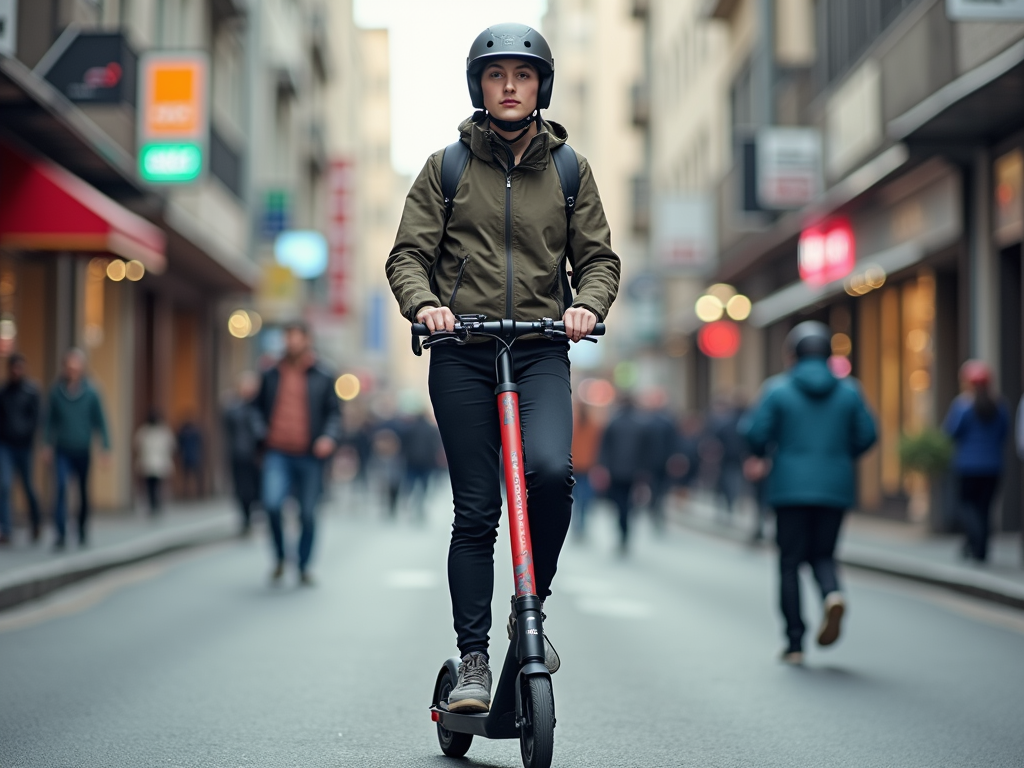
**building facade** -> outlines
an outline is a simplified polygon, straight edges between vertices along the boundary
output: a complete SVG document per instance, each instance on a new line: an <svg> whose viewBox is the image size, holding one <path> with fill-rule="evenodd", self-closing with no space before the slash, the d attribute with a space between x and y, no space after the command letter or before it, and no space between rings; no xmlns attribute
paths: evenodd
<svg viewBox="0 0 1024 768"><path fill-rule="evenodd" d="M1010 19L979 18L973 4L924 0L870 0L854 4L829 0L704 2L706 23L722 25L736 42L749 38L750 66L732 70L730 87L734 125L748 109L756 141L734 140L736 162L721 184L720 250L714 280L732 284L754 300L748 327L762 336L758 356L744 359L748 379L769 375L783 368L782 339L795 322L816 318L831 326L836 367L857 377L880 421L880 443L860 467L860 508L870 512L948 526L952 492L904 471L899 458L900 439L939 424L958 390L958 368L970 356L993 365L1000 392L1014 407L1021 394L1022 298L1020 258L1022 102L1014 86L1024 60L1024 27ZM797 205L763 205L764 175L780 173L758 130L799 127L819 138L817 189ZM1019 464L1007 448L1008 470L997 524L1008 531L1020 528L1022 500Z"/></svg>
<svg viewBox="0 0 1024 768"><path fill-rule="evenodd" d="M0 221L0 322L4 322L0 356L18 350L27 355L32 376L48 387L57 375L62 354L73 345L85 349L111 421L113 461L95 469L94 488L98 507L123 510L134 498L132 434L150 410L159 411L173 428L195 421L205 439L205 494L220 486L219 408L238 371L253 366L258 351L253 342L262 318L252 311L243 330L227 321L234 309L253 308L267 292L267 264L274 251L269 233L276 227L326 230L326 89L333 75L325 2L274 0L130 0L38 2L19 1L3 28L16 30L0 40L0 196L21 202L34 220ZM200 141L203 169L190 183L153 183L141 158L143 113L136 84L148 53L181 54L198 54L204 69L194 92L197 114L208 113L208 130ZM297 292L291 298L297 308L303 300Z"/></svg>

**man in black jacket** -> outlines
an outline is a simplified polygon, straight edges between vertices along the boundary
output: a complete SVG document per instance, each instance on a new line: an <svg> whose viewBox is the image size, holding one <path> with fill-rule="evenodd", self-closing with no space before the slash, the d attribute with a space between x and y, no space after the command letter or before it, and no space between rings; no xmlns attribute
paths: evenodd
<svg viewBox="0 0 1024 768"><path fill-rule="evenodd" d="M260 387L260 379L253 371L245 371L239 377L236 396L226 407L223 414L224 436L232 478L234 494L242 514L241 535L249 534L251 526L253 506L260 496L261 476L258 459L259 443L263 438L262 421L252 402Z"/></svg>
<svg viewBox="0 0 1024 768"><path fill-rule="evenodd" d="M313 584L308 569L315 529L315 506L321 494L325 462L333 453L341 435L340 404L335 391L335 377L320 364L313 351L308 325L294 321L285 327L285 355L277 365L265 373L255 403L265 431L262 500L272 534L276 564L271 578L276 582L283 576L286 557L281 512L285 499L291 494L298 503L302 528L298 549L298 568L302 585Z"/></svg>
<svg viewBox="0 0 1024 768"><path fill-rule="evenodd" d="M26 377L26 359L19 353L13 353L8 360L8 376L6 384L0 391L0 543L8 543L11 538L10 498L14 472L20 477L29 507L32 542L38 542L40 535L41 521L39 509L32 482L32 450L40 415L40 392L38 387Z"/></svg>

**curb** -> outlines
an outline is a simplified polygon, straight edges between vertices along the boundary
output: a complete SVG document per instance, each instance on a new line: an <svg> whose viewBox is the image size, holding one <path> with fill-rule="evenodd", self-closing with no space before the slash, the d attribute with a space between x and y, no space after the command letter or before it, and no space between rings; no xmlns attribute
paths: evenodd
<svg viewBox="0 0 1024 768"><path fill-rule="evenodd" d="M60 588L107 571L176 551L220 542L237 537L237 521L234 516L220 515L212 518L178 526L171 530L155 531L133 540L95 550L79 552L46 562L34 564L10 573L0 575L0 611L6 610L26 602L40 598Z"/></svg>
<svg viewBox="0 0 1024 768"><path fill-rule="evenodd" d="M1011 583L984 571L966 573L957 567L922 561L909 562L905 559L882 552L874 551L853 543L840 544L840 552L837 558L844 565L928 584L1018 609L1024 609L1024 586Z"/></svg>
<svg viewBox="0 0 1024 768"><path fill-rule="evenodd" d="M954 566L902 557L851 542L845 541L841 539L835 559L842 565L927 584L1024 611L1024 584L1016 584L985 571L975 571L967 572ZM736 529L723 529L711 524L703 525L699 521L674 514L670 519L682 528L736 543L750 545L750 539Z"/></svg>

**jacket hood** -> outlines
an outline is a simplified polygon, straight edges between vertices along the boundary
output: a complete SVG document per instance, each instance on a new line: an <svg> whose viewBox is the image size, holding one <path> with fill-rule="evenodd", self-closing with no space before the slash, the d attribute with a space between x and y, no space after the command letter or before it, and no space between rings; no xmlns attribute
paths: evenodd
<svg viewBox="0 0 1024 768"><path fill-rule="evenodd" d="M490 127L486 113L479 111L461 123L459 127L461 140L468 145L474 155L486 162L501 165L505 155L504 144ZM546 169L551 150L567 141L568 133L562 125L542 118L540 130L523 155L520 166L540 170Z"/></svg>
<svg viewBox="0 0 1024 768"><path fill-rule="evenodd" d="M824 397L833 391L838 383L838 379L832 374L825 360L815 358L799 361L791 370L791 378L797 388L812 397Z"/></svg>

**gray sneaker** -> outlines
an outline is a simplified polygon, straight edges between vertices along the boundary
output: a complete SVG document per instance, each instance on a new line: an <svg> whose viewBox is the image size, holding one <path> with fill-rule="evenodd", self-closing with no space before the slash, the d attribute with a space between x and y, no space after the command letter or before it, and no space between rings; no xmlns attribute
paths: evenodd
<svg viewBox="0 0 1024 768"><path fill-rule="evenodd" d="M544 636L544 662L550 674L557 672L560 667L560 659L545 631ZM507 631L509 640L513 639L515 631L516 615L514 611L510 614L507 626ZM543 623L547 619L546 615L542 612L541 616Z"/></svg>
<svg viewBox="0 0 1024 768"><path fill-rule="evenodd" d="M459 670L457 684L448 696L448 711L466 714L473 713L486 713L490 709L492 677L487 658L481 653L473 652L463 657Z"/></svg>

